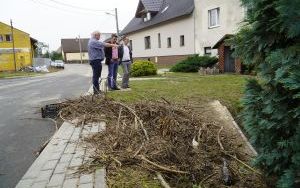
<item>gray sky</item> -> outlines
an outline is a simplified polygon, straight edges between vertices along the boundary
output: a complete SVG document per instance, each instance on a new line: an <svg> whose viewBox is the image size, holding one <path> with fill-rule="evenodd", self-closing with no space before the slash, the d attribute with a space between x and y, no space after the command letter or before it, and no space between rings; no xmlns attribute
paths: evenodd
<svg viewBox="0 0 300 188"><path fill-rule="evenodd" d="M116 32L115 19L114 17L106 14L102 11L97 10L112 10L116 7L118 8L120 29L124 28L134 15L139 0L5 0L5 3L1 1L0 12L0 21L9 24L11 18L15 27L28 33L34 38L42 42L44 42L50 45L50 50L56 50L60 45L60 38L74 38L79 35L83 38L89 38L91 31L98 30L101 32ZM64 6L66 5L72 5L70 6Z"/></svg>

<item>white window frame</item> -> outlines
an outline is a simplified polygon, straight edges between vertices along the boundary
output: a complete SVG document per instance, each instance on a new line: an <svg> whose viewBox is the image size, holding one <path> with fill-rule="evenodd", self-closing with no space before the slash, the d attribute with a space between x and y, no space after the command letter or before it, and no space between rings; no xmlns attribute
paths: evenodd
<svg viewBox="0 0 300 188"><path fill-rule="evenodd" d="M145 48L146 50L151 49L151 36L147 36L144 38L145 44ZM149 37L148 46L147 44L147 40Z"/></svg>
<svg viewBox="0 0 300 188"><path fill-rule="evenodd" d="M169 37L167 39L167 48L172 48L172 39L173 38Z"/></svg>
<svg viewBox="0 0 300 188"><path fill-rule="evenodd" d="M147 12L147 13L143 19L144 22L150 21L152 17L150 12Z"/></svg>
<svg viewBox="0 0 300 188"><path fill-rule="evenodd" d="M185 36L184 35L180 35L180 47L184 47L185 45Z"/></svg>
<svg viewBox="0 0 300 188"><path fill-rule="evenodd" d="M131 50L133 50L133 41L131 40L129 40L129 42Z"/></svg>
<svg viewBox="0 0 300 188"><path fill-rule="evenodd" d="M211 56L212 54L212 48L210 47L204 47L204 55Z"/></svg>
<svg viewBox="0 0 300 188"><path fill-rule="evenodd" d="M212 9L208 10L208 28L211 28L209 29L213 28L220 27L220 7L219 7ZM216 22L214 25L211 23L213 15L214 16L215 16L216 21L215 19L215 23ZM213 14L215 10L216 12L216 14L214 15Z"/></svg>
<svg viewBox="0 0 300 188"><path fill-rule="evenodd" d="M161 48L161 35L162 34L158 33L158 48Z"/></svg>

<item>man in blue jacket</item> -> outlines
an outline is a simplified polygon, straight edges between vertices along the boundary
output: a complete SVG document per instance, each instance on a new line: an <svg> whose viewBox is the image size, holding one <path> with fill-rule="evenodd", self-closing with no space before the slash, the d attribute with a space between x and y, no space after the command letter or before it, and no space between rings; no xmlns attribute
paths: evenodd
<svg viewBox="0 0 300 188"><path fill-rule="evenodd" d="M111 48L114 47L118 47L118 45L114 44L105 43L100 41L101 33L98 31L96 31L91 34L91 37L88 43L88 51L90 63L91 66L93 71L93 79L92 77L93 83L93 88L94 94L99 94L100 90L99 85L99 79L101 76L102 69L102 65L101 63L103 60L105 55L104 54L104 48L107 47Z"/></svg>

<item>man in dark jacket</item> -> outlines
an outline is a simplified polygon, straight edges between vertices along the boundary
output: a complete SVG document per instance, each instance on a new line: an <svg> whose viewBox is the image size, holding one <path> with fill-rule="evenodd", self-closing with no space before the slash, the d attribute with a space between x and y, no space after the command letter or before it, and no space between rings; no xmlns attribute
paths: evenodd
<svg viewBox="0 0 300 188"><path fill-rule="evenodd" d="M117 86L117 78L119 62L118 52L118 48L109 48L105 47L105 52L106 62L105 62L108 66L108 78L107 76L108 84L108 89L111 90L120 90ZM107 43L113 44L117 44L117 36L116 34L112 34L111 41Z"/></svg>
<svg viewBox="0 0 300 188"><path fill-rule="evenodd" d="M123 39L123 43L120 47L119 45L119 53L120 65L122 65L123 71L124 75L123 73L122 84L122 88L125 89L129 88L129 79L132 61L132 49L130 45L129 44L129 39L128 37L124 37Z"/></svg>

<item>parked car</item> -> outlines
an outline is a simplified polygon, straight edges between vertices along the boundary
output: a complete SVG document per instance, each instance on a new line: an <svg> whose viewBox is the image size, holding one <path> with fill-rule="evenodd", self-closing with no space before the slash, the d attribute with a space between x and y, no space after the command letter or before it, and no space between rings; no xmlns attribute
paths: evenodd
<svg viewBox="0 0 300 188"><path fill-rule="evenodd" d="M53 64L54 67L60 68L64 69L64 62L61 60L55 60L55 62Z"/></svg>
<svg viewBox="0 0 300 188"><path fill-rule="evenodd" d="M56 63L54 61L50 61L50 66L52 67L56 67Z"/></svg>

